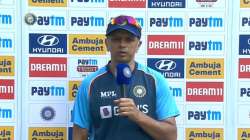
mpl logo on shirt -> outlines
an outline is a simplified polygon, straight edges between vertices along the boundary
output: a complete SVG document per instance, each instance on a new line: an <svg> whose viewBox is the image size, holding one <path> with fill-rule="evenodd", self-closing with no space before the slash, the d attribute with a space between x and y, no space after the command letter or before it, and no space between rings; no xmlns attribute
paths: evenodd
<svg viewBox="0 0 250 140"><path fill-rule="evenodd" d="M51 57L30 57L29 60L29 76L32 77L67 77L67 58Z"/></svg>
<svg viewBox="0 0 250 140"><path fill-rule="evenodd" d="M188 31L198 32L198 31L202 32L204 31L206 32L211 31L215 32L216 31L224 31L225 29L225 17L224 13L218 12L207 12L201 13L203 12L198 12L192 13L194 12L189 12L188 15Z"/></svg>
<svg viewBox="0 0 250 140"><path fill-rule="evenodd" d="M186 50L187 55L191 55L196 56L200 55L205 56L203 55L210 56L216 55L220 56L224 55L225 47L225 41L224 36L212 35L207 36L199 35L200 36L197 35L193 36L187 36L187 52Z"/></svg>
<svg viewBox="0 0 250 140"><path fill-rule="evenodd" d="M74 101L74 100L77 95L78 91L80 87L81 81L69 81L69 86L68 90L69 88L68 94L69 92L68 100L70 101Z"/></svg>
<svg viewBox="0 0 250 140"><path fill-rule="evenodd" d="M66 140L67 138L67 128L65 127L29 127L29 140L31 140L46 139L51 140L57 138L55 139Z"/></svg>
<svg viewBox="0 0 250 140"><path fill-rule="evenodd" d="M240 8L250 8L250 0L240 0Z"/></svg>
<svg viewBox="0 0 250 140"><path fill-rule="evenodd" d="M14 27L15 19L14 13L15 13L13 9L5 9L1 8L0 15L0 29L3 30L1 29L6 30L13 30L15 26Z"/></svg>
<svg viewBox="0 0 250 140"><path fill-rule="evenodd" d="M237 91L238 95L238 101L242 103L243 102L250 102L250 82L248 82L242 81L238 83L238 93Z"/></svg>
<svg viewBox="0 0 250 140"><path fill-rule="evenodd" d="M0 50L1 52L12 53L14 52L15 40L14 33L9 33L9 32L7 33L0 33Z"/></svg>
<svg viewBox="0 0 250 140"><path fill-rule="evenodd" d="M250 35L239 35L239 55L250 55Z"/></svg>
<svg viewBox="0 0 250 140"><path fill-rule="evenodd" d="M105 43L105 35L86 34L85 34L70 34L69 37L69 53L72 54L90 55L104 55L108 52L107 51Z"/></svg>
<svg viewBox="0 0 250 140"><path fill-rule="evenodd" d="M34 54L67 54L67 35L65 34L38 34L33 33L29 34L29 53Z"/></svg>
<svg viewBox="0 0 250 140"><path fill-rule="evenodd" d="M224 83L222 82L187 82L186 85L186 101L197 102L223 102L224 100Z"/></svg>
<svg viewBox="0 0 250 140"><path fill-rule="evenodd" d="M28 2L29 6L44 7L67 7L67 0L51 0L53 1L49 0L47 1L45 0L28 0Z"/></svg>
<svg viewBox="0 0 250 140"><path fill-rule="evenodd" d="M238 121L239 125L245 125L249 126L250 124L250 108L249 104L241 104L240 106L239 104L237 108L238 112L237 115L238 113Z"/></svg>
<svg viewBox="0 0 250 140"><path fill-rule="evenodd" d="M0 99L14 99L15 89L15 85L14 80L8 79L0 79Z"/></svg>
<svg viewBox="0 0 250 140"><path fill-rule="evenodd" d="M14 76L15 74L15 60L14 56L0 56L0 76Z"/></svg>
<svg viewBox="0 0 250 140"><path fill-rule="evenodd" d="M250 128L238 128L238 140L249 140L250 138Z"/></svg>
<svg viewBox="0 0 250 140"><path fill-rule="evenodd" d="M183 35L148 35L148 45L147 49L148 55L184 55L185 41L185 36Z"/></svg>
<svg viewBox="0 0 250 140"><path fill-rule="evenodd" d="M186 140L216 140L214 139L219 140L224 140L224 129L222 128L186 128Z"/></svg>
<svg viewBox="0 0 250 140"><path fill-rule="evenodd" d="M194 59L188 58L186 64L186 69L187 67L186 74L187 78L190 79L223 79L224 77L224 59L222 58L217 58L219 59L213 58L203 58L199 59L199 58Z"/></svg>
<svg viewBox="0 0 250 140"><path fill-rule="evenodd" d="M68 90L67 87L67 82L65 81L59 80L61 81L38 81L33 80L29 81L29 93L30 99L35 101L36 100L51 100L66 101L67 94L66 96L66 94Z"/></svg>
<svg viewBox="0 0 250 140"><path fill-rule="evenodd" d="M12 126L0 126L0 139L5 140L14 140L14 127Z"/></svg>
<svg viewBox="0 0 250 140"><path fill-rule="evenodd" d="M149 0L148 3L148 8L185 8L186 6L186 0Z"/></svg>
<svg viewBox="0 0 250 140"><path fill-rule="evenodd" d="M146 0L108 0L108 7L111 8L146 8Z"/></svg>
<svg viewBox="0 0 250 140"><path fill-rule="evenodd" d="M148 31L151 32L167 32L174 31L172 32L184 31L185 27L185 24L184 26L186 15L184 13L172 12L168 12L167 16L164 12L153 12L153 11L148 13Z"/></svg>
<svg viewBox="0 0 250 140"><path fill-rule="evenodd" d="M159 58L148 58L147 61L148 66L153 69L159 72L166 78L184 78L184 59L180 58L171 59Z"/></svg>
<svg viewBox="0 0 250 140"><path fill-rule="evenodd" d="M250 58L239 58L239 64L238 68L239 78L250 78Z"/></svg>
<svg viewBox="0 0 250 140"><path fill-rule="evenodd" d="M220 104L216 105L212 104L203 104L201 105L200 103L194 104L195 103L187 105L186 106L186 123L188 124L195 125L193 124L206 125L223 125L224 121L224 106Z"/></svg>
<svg viewBox="0 0 250 140"><path fill-rule="evenodd" d="M34 103L29 105L29 119L28 119L30 124L48 124L52 125L59 124L66 124L67 122L67 109L66 104L46 104L34 104Z"/></svg>

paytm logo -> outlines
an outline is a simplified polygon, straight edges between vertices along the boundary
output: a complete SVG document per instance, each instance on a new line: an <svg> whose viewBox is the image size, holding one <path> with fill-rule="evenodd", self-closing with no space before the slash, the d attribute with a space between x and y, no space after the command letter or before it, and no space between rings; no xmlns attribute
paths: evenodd
<svg viewBox="0 0 250 140"><path fill-rule="evenodd" d="M148 66L162 73L164 77L169 78L183 78L184 76L184 59L160 59L152 58L148 58L147 61Z"/></svg>
<svg viewBox="0 0 250 140"><path fill-rule="evenodd" d="M221 51L222 49L222 43L221 41L217 41L208 40L204 41L189 41L189 50L198 50L202 51L206 50L213 51Z"/></svg>
<svg viewBox="0 0 250 140"><path fill-rule="evenodd" d="M6 14L4 14L0 13L0 25L3 24L9 25L12 24L13 19L12 15Z"/></svg>
<svg viewBox="0 0 250 140"><path fill-rule="evenodd" d="M0 35L0 49L3 48L12 48L13 46L13 42L12 44L13 40L10 38L2 38Z"/></svg>
<svg viewBox="0 0 250 140"><path fill-rule="evenodd" d="M182 88L172 87L170 85L169 89L171 90L169 91L173 93L171 94L175 97L182 97L183 96L182 93Z"/></svg>
<svg viewBox="0 0 250 140"><path fill-rule="evenodd" d="M173 0L175 1L171 0L167 0L165 1L159 0L149 0L148 3L148 7L151 8L185 8L185 1L187 0Z"/></svg>
<svg viewBox="0 0 250 140"><path fill-rule="evenodd" d="M184 55L184 51L185 37L184 35L149 35L148 38L148 49L147 51L149 55Z"/></svg>
<svg viewBox="0 0 250 140"><path fill-rule="evenodd" d="M78 63L77 70L79 72L94 72L98 70L98 66L97 59L78 59Z"/></svg>
<svg viewBox="0 0 250 140"><path fill-rule="evenodd" d="M60 16L56 16L52 15L50 16L37 16L35 19L37 25L42 26L65 26L65 17Z"/></svg>
<svg viewBox="0 0 250 140"><path fill-rule="evenodd" d="M65 88L63 87L49 86L51 87L31 87L31 94L33 97L36 93L38 96L65 96Z"/></svg>
<svg viewBox="0 0 250 140"><path fill-rule="evenodd" d="M219 111L208 110L206 111L188 111L188 116L187 114L188 120L193 120L191 119L196 120L213 120L211 121L216 120L221 120L221 112Z"/></svg>
<svg viewBox="0 0 250 140"><path fill-rule="evenodd" d="M240 96L243 97L250 97L250 88L240 88Z"/></svg>
<svg viewBox="0 0 250 140"><path fill-rule="evenodd" d="M8 109L0 107L0 120L3 119L9 119L13 117L12 109Z"/></svg>
<svg viewBox="0 0 250 140"><path fill-rule="evenodd" d="M152 27L163 27L174 28L183 27L183 23L184 19L179 17L175 17L169 16L171 17L163 17L149 18L149 26Z"/></svg>
<svg viewBox="0 0 250 140"><path fill-rule="evenodd" d="M246 26L250 26L250 17L241 17L241 20L242 24L241 25L242 27Z"/></svg>
<svg viewBox="0 0 250 140"><path fill-rule="evenodd" d="M238 83L238 96L239 102L250 102L250 85L249 87L250 83L248 82L246 82L242 81Z"/></svg>
<svg viewBox="0 0 250 140"><path fill-rule="evenodd" d="M218 17L214 17L210 16L211 17L203 18L197 18L199 17L193 18L194 17L190 18L189 19L189 27L203 27L201 28L207 27L212 28L223 27L223 18Z"/></svg>
<svg viewBox="0 0 250 140"><path fill-rule="evenodd" d="M67 54L67 35L65 34L36 34L32 33L30 34L29 35L29 43L30 47L29 48L29 52L32 54Z"/></svg>
<svg viewBox="0 0 250 140"><path fill-rule="evenodd" d="M240 35L239 38L239 55L250 55L250 35Z"/></svg>
<svg viewBox="0 0 250 140"><path fill-rule="evenodd" d="M70 25L73 26L82 26L93 27L97 27L95 26L100 27L100 26L103 27L104 25L104 19L103 17L89 16L87 17L71 17L71 21Z"/></svg>
<svg viewBox="0 0 250 140"><path fill-rule="evenodd" d="M203 36L197 35L193 35L195 36L188 36L187 39L187 54L189 55L196 56L200 55L204 56L205 55L209 56L213 55L213 56L217 55L219 56L224 55L225 49L225 42L224 44L225 37L222 35Z"/></svg>

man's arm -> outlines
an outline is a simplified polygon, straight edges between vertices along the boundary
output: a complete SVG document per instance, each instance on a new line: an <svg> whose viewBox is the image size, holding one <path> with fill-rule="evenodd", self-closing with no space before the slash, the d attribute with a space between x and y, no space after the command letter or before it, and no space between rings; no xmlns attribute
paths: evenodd
<svg viewBox="0 0 250 140"><path fill-rule="evenodd" d="M73 129L73 140L88 140L88 130L83 128L81 128L77 125L74 124Z"/></svg>
<svg viewBox="0 0 250 140"><path fill-rule="evenodd" d="M119 115L123 116L127 116L128 118L136 123L155 140L176 140L177 138L177 129L176 124L175 117L172 117L161 121L155 120L138 110L134 103L133 99L127 98L121 98L119 99L114 101L119 107Z"/></svg>
<svg viewBox="0 0 250 140"><path fill-rule="evenodd" d="M136 122L141 128L150 135L156 140L177 140L177 129L176 124L175 117L173 117L160 121L155 120L150 117L146 115L141 112L141 113L139 114L143 116L138 116L138 120L136 120Z"/></svg>

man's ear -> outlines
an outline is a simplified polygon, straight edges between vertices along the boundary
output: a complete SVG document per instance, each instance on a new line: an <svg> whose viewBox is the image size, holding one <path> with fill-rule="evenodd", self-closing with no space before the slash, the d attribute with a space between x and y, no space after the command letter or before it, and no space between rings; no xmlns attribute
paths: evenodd
<svg viewBox="0 0 250 140"><path fill-rule="evenodd" d="M138 53L138 51L142 44L142 41L139 41L137 45L136 53L137 51Z"/></svg>
<svg viewBox="0 0 250 140"><path fill-rule="evenodd" d="M105 42L105 43L107 51L110 51L111 50L110 46L108 42L108 39L106 37Z"/></svg>

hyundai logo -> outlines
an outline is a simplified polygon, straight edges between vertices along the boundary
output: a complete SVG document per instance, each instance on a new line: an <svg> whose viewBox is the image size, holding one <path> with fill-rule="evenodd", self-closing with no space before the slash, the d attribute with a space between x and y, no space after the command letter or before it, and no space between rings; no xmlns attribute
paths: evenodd
<svg viewBox="0 0 250 140"><path fill-rule="evenodd" d="M163 71L168 71L172 70L176 68L176 63L174 61L170 60L160 60L156 62L155 65L156 68Z"/></svg>
<svg viewBox="0 0 250 140"><path fill-rule="evenodd" d="M48 46L49 47L57 45L59 43L59 39L55 36L51 35L42 35L44 36L40 36L37 40L38 43L43 46Z"/></svg>

